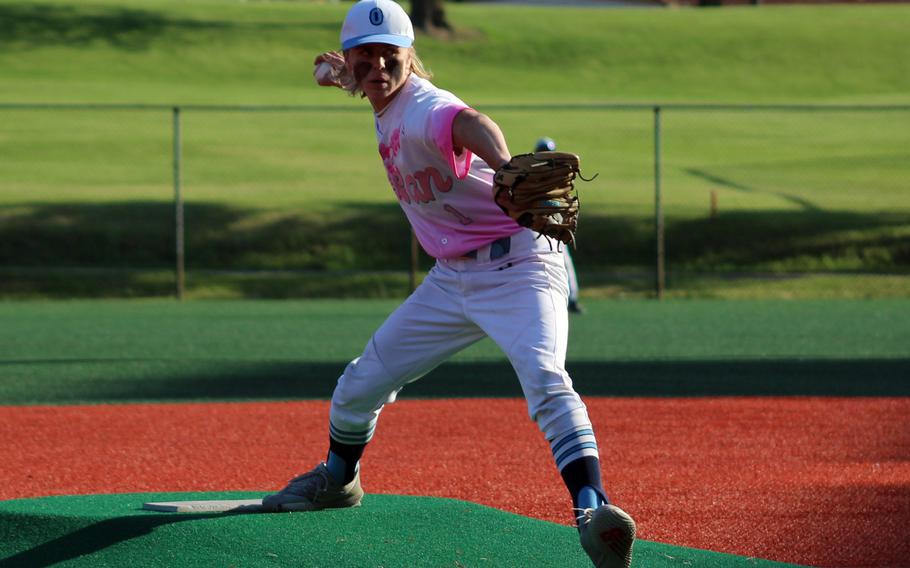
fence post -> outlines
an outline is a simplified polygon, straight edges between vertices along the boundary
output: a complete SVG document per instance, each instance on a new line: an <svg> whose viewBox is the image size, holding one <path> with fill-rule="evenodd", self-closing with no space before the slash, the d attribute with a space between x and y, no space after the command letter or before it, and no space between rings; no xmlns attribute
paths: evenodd
<svg viewBox="0 0 910 568"><path fill-rule="evenodd" d="M419 260L419 254L418 243L415 232L412 229L410 233L410 252L411 254L410 259L409 282L409 292L413 293L416 288L417 272Z"/></svg>
<svg viewBox="0 0 910 568"><path fill-rule="evenodd" d="M175 231L176 253L176 296L178 300L182 300L184 296L185 264L184 237L184 205L181 191L182 179L182 147L181 108L176 106L172 108L173 126L173 175L175 206Z"/></svg>
<svg viewBox="0 0 910 568"><path fill-rule="evenodd" d="M654 106L654 176L655 198L655 220L656 254L655 292L658 299L662 299L665 285L665 260L664 237L664 221L661 188L661 106Z"/></svg>

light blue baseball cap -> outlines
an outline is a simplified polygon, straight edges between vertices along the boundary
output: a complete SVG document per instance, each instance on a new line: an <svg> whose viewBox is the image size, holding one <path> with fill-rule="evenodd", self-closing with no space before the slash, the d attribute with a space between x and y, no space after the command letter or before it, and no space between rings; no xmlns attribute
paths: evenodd
<svg viewBox="0 0 910 568"><path fill-rule="evenodd" d="M343 50L369 43L379 43L392 45L400 47L411 47L414 42L414 33L412 24L407 14L401 6L392 0L360 0L349 9L343 24L340 37Z"/></svg>

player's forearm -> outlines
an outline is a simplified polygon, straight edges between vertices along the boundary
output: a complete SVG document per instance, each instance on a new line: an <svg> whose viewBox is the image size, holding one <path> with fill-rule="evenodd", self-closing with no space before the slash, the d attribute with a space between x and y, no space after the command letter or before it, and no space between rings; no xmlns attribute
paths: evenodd
<svg viewBox="0 0 910 568"><path fill-rule="evenodd" d="M492 168L496 169L508 162L511 158L505 138L499 126L487 116L472 109L465 109L456 116L452 126L453 145L456 151L466 148L485 162Z"/></svg>

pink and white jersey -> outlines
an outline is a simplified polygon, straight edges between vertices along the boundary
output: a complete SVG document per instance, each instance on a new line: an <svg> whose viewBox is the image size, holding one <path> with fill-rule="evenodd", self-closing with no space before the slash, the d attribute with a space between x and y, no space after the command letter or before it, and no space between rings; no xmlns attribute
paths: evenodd
<svg viewBox="0 0 910 568"><path fill-rule="evenodd" d="M455 115L469 107L451 93L437 88L428 81L412 74L393 101L375 117L376 130L380 153L391 185L421 245L428 254L436 258L454 258L516 232L522 228L496 205L492 197L493 169L466 149L459 155L453 154L452 127Z"/></svg>

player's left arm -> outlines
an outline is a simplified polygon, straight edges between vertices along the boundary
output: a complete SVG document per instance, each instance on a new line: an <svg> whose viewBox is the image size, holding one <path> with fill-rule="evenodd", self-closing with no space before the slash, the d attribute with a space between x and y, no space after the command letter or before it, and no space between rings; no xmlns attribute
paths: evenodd
<svg viewBox="0 0 910 568"><path fill-rule="evenodd" d="M466 108L457 114L453 120L452 129L453 150L459 154L466 148L485 162L494 170L509 162L511 156L503 133L499 126L489 117L470 108Z"/></svg>

